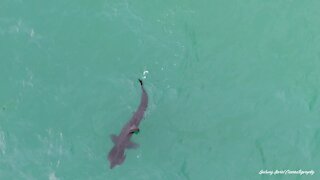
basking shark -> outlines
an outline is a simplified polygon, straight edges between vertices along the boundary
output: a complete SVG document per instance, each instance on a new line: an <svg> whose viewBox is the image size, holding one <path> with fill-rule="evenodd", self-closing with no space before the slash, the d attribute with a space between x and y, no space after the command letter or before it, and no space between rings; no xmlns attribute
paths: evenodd
<svg viewBox="0 0 320 180"><path fill-rule="evenodd" d="M111 169L117 165L121 165L124 161L126 156L125 155L125 149L137 148L139 145L131 141L130 140L131 136L135 133L135 134L139 132L139 127L138 127L143 117L148 105L148 97L147 93L144 88L143 83L141 79L139 79L140 85L141 85L142 93L140 104L137 110L132 117L129 122L127 122L123 128L118 136L113 134L112 133L111 138L114 144L113 148L110 151L108 155L108 159L110 162L110 167Z"/></svg>

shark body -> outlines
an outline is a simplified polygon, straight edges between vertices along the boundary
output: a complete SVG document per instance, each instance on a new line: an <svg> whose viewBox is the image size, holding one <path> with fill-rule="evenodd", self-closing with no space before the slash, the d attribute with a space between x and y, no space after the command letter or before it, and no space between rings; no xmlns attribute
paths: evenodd
<svg viewBox="0 0 320 180"><path fill-rule="evenodd" d="M140 85L141 85L142 93L140 104L137 110L132 117L129 122L127 122L123 128L118 136L113 134L112 133L111 138L114 144L113 148L110 151L108 155L108 159L110 162L110 167L111 169L115 167L117 165L121 165L124 161L126 156L125 155L125 149L137 148L139 145L131 141L130 140L130 139L134 133L138 133L139 132L139 128L138 127L140 123L143 118L148 105L148 95L144 88L143 83L141 79L139 79Z"/></svg>

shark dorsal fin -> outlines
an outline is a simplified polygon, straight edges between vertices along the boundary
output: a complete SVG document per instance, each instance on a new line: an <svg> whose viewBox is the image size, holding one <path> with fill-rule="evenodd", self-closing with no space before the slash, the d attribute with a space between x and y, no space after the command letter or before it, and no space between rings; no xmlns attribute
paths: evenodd
<svg viewBox="0 0 320 180"><path fill-rule="evenodd" d="M118 138L119 137L113 134L110 135L110 136L113 143L116 144Z"/></svg>
<svg viewBox="0 0 320 180"><path fill-rule="evenodd" d="M139 133L140 129L135 125L132 125L129 130L130 133L135 133L135 134Z"/></svg>

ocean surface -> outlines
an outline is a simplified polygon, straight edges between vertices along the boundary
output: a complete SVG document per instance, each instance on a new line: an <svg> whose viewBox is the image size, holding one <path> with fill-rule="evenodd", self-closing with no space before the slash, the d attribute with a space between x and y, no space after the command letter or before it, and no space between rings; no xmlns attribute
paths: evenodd
<svg viewBox="0 0 320 180"><path fill-rule="evenodd" d="M0 0L0 180L199 180L320 179L320 1L316 0L228 0L168 0L160 1L100 0L92 1L60 0L50 1ZM141 92L137 78L143 78L149 97L149 106L140 127L140 133L133 136L133 141L139 143L140 148L126 151L126 160L122 165L110 170L107 155L113 144L109 136L120 132L121 128L130 118L139 104ZM314 171L314 175L274 174L263 174L263 171L277 171Z"/></svg>

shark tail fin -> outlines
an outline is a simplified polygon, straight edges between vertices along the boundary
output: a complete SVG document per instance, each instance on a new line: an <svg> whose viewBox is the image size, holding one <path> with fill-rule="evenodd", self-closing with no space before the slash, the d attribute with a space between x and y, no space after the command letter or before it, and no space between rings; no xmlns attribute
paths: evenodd
<svg viewBox="0 0 320 180"><path fill-rule="evenodd" d="M141 86L143 86L143 81L140 79L138 79L140 83Z"/></svg>
<svg viewBox="0 0 320 180"><path fill-rule="evenodd" d="M110 137L113 143L116 144L117 142L118 137L116 135L112 134L111 133Z"/></svg>

